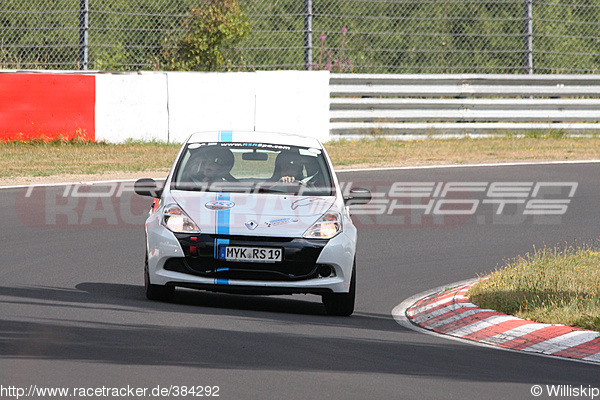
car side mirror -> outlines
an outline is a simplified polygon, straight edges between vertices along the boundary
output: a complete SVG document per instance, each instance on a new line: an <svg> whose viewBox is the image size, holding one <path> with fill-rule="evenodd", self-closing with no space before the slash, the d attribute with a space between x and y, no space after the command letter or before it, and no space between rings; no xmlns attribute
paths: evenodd
<svg viewBox="0 0 600 400"><path fill-rule="evenodd" d="M349 193L350 196L344 197L345 202L347 206L359 205L363 205L369 203L372 198L371 192L367 189L363 188L352 188Z"/></svg>
<svg viewBox="0 0 600 400"><path fill-rule="evenodd" d="M137 180L134 184L134 191L139 195L152 197L157 198L161 196L163 188L162 185L157 184L154 179L146 178Z"/></svg>

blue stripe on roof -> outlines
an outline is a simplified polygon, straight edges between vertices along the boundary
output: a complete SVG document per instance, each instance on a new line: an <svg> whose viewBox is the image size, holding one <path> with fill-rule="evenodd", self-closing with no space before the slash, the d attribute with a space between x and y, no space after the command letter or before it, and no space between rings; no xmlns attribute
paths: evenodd
<svg viewBox="0 0 600 400"><path fill-rule="evenodd" d="M224 142L232 142L232 131L220 131L219 134L219 141Z"/></svg>

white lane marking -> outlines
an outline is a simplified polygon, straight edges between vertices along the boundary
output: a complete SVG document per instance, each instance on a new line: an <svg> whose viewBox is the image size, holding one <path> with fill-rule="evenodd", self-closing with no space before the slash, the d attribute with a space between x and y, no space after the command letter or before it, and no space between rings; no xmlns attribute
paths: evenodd
<svg viewBox="0 0 600 400"><path fill-rule="evenodd" d="M336 173L371 171L407 170L433 169L452 168L463 168L486 167L492 167L517 166L540 165L549 165L572 164L600 163L600 160L574 160L570 161L558 161L536 162L523 162L501 163L478 164L450 165L438 165L416 166L390 167L379 167L356 169L350 169L336 170Z"/></svg>
<svg viewBox="0 0 600 400"><path fill-rule="evenodd" d="M525 162L503 163L477 164L453 165L438 165L416 166L388 167L379 167L367 168L349 169L335 170L336 174L350 173L355 172L385 171L392 170L411 170L432 169L455 168L499 167L514 166L543 165L579 164L585 164L600 163L600 160L573 160L571 161L559 161L537 162ZM103 181L75 182L48 183L6 186L0 186L0 190L7 189L22 188L32 186L61 186L79 184L93 184L136 181L138 179L123 179L119 180L107 180ZM165 179L164 175L163 177L153 179Z"/></svg>

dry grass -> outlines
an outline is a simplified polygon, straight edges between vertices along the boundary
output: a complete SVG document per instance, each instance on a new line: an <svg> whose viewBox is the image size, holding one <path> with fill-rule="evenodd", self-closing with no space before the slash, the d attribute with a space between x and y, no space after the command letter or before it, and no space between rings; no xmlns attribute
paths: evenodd
<svg viewBox="0 0 600 400"><path fill-rule="evenodd" d="M135 143L117 144L95 143L76 141L66 141L43 142L12 142L0 143L0 178L5 181L25 177L46 177L72 175L76 176L85 175L98 175L117 172L162 171L166 174L174 159L180 146L157 143Z"/></svg>
<svg viewBox="0 0 600 400"><path fill-rule="evenodd" d="M600 138L596 137L586 138L564 137L526 137L502 136L497 138L473 139L451 139L437 140L431 139L412 141L391 141L383 139L366 140L331 143L326 146L331 157L337 167L396 166L403 166L445 164L472 164L506 162L583 160L600 159Z"/></svg>
<svg viewBox="0 0 600 400"><path fill-rule="evenodd" d="M531 135L521 138L506 135L489 139L432 139L412 141L395 141L378 138L353 141L336 141L327 143L326 147L337 169L367 167L411 166L441 164L469 164L526 161L585 160L600 159L600 137L579 138L556 135ZM54 180L58 177L75 180L82 176L107 175L112 174L152 172L155 176L167 173L179 148L177 144L131 142L123 144L94 143L78 141L31 142L0 142L0 185L26 183L45 179Z"/></svg>
<svg viewBox="0 0 600 400"><path fill-rule="evenodd" d="M530 255L515 260L505 268L495 271L485 280L473 286L467 294L473 303L483 308L487 308L537 322L553 324L559 324L600 331L600 251L586 246L582 247L552 248L545 248Z"/></svg>

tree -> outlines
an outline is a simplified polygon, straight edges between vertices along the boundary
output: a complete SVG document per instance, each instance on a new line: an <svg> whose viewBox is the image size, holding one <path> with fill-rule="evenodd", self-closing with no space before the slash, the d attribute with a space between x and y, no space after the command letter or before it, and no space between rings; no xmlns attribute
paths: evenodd
<svg viewBox="0 0 600 400"><path fill-rule="evenodd" d="M159 61L159 68L168 70L191 71L212 71L219 70L224 66L233 64L232 53L237 43L247 37L250 32L250 24L241 10L237 0L204 0L199 7L192 8L182 20L181 29L170 33L165 39L162 45L162 50Z"/></svg>

